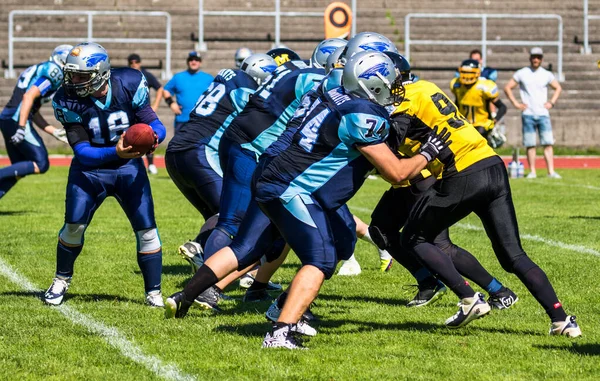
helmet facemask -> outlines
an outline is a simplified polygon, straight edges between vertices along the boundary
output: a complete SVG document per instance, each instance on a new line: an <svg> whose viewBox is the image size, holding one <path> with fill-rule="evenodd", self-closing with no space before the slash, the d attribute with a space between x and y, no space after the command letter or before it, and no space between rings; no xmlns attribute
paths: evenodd
<svg viewBox="0 0 600 381"><path fill-rule="evenodd" d="M74 94L79 97L87 97L100 90L110 77L110 71L105 72L102 76L98 70L87 70L83 71L78 69L77 65L70 64L66 64L63 70L64 74L63 85L70 94ZM83 79L85 77L89 78L87 80ZM72 81L77 78L77 82Z"/></svg>

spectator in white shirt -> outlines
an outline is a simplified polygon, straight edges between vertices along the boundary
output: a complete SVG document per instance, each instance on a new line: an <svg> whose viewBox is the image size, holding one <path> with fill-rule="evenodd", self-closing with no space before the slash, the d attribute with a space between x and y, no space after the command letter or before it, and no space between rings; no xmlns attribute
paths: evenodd
<svg viewBox="0 0 600 381"><path fill-rule="evenodd" d="M559 174L554 171L553 150L554 139L548 110L554 107L562 89L559 83L551 72L541 67L543 56L543 50L539 47L533 47L530 52L530 66L518 70L509 81L504 89L505 93L514 106L522 112L523 143L527 151L527 159L531 171L526 178L536 178L535 158L536 154L536 129L540 138L540 143L544 148L544 156L548 171L548 178L561 178ZM516 99L511 90L519 85L521 102ZM550 101L548 101L548 86L555 89Z"/></svg>

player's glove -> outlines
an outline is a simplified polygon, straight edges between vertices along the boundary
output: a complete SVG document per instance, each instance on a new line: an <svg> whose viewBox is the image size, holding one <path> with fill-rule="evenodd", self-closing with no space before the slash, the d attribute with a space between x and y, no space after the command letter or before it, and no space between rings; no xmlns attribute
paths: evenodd
<svg viewBox="0 0 600 381"><path fill-rule="evenodd" d="M436 158L442 150L444 150L453 141L448 140L451 134L447 130L446 128L442 129L438 134L438 128L439 127L435 126L432 132L429 136L426 143L422 145L419 153L425 157L429 163Z"/></svg>
<svg viewBox="0 0 600 381"><path fill-rule="evenodd" d="M158 136L155 131L154 134L154 142L151 148L147 153L148 154L152 154L158 146L159 145L158 140Z"/></svg>
<svg viewBox="0 0 600 381"><path fill-rule="evenodd" d="M17 145L21 144L23 141L25 137L25 129L20 127L19 127L15 133L11 138L11 140L12 144Z"/></svg>
<svg viewBox="0 0 600 381"><path fill-rule="evenodd" d="M66 131L62 128L56 128L52 133L53 136L58 140L64 143L68 144L68 140L66 135Z"/></svg>

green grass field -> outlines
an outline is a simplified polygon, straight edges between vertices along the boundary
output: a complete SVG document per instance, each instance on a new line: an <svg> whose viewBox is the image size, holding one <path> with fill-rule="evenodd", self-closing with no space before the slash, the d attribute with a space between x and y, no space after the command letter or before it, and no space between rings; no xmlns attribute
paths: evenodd
<svg viewBox="0 0 600 381"><path fill-rule="evenodd" d="M564 180L515 180L512 184L524 247L531 257L547 272L567 310L577 316L584 336L576 340L548 336L549 320L542 309L515 276L503 272L476 217L471 216L450 231L455 242L474 253L489 270L519 295L520 301L510 310L498 311L455 332L442 326L445 319L455 313L457 298L449 293L437 304L417 310L404 307L415 291L404 286L414 283L405 270L396 265L387 274L379 273L377 250L359 241L356 254L364 270L358 277L334 277L325 284L313 310L322 320L314 325L320 333L308 342L309 351L261 350L261 342L269 326L263 315L269 303L241 304L242 290L234 286L226 291L236 299L222 303L224 312L218 315L194 308L184 320L164 320L162 311L143 305L143 283L136 261L134 234L115 199L106 200L87 230L85 247L76 264L75 276L64 305L58 308L44 305L39 298L54 275L56 236L62 225L67 168L52 168L47 174L23 179L0 203L0 336L0 379L12 380L119 379L195 379L336 380L359 379L514 380L547 379L569 380L600 379L600 194L600 170L561 170ZM189 267L176 255L176 247L196 234L203 220L176 189L164 171L152 179L157 219L164 248L163 291L167 296L180 289L191 275ZM366 221L386 186L382 179L368 182L350 204L352 211ZM299 264L293 253L273 279L287 286Z"/></svg>

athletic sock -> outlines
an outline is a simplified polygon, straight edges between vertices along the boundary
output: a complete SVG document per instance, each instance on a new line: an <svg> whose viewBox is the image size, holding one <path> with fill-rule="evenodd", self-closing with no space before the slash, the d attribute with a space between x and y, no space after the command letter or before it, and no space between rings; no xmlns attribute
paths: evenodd
<svg viewBox="0 0 600 381"><path fill-rule="evenodd" d="M210 287L215 285L219 281L216 275L210 267L203 265L198 270L187 284L183 290L186 300L192 303L199 295Z"/></svg>
<svg viewBox="0 0 600 381"><path fill-rule="evenodd" d="M370 235L370 233L368 229L367 230L364 236L360 237L359 238L364 241L369 243L376 247L378 247L377 246L372 239Z"/></svg>
<svg viewBox="0 0 600 381"><path fill-rule="evenodd" d="M552 322L562 321L566 320L567 316L551 284L543 270L536 265L524 274L516 274L525 285L531 293L542 306L550 318Z"/></svg>
<svg viewBox="0 0 600 381"><path fill-rule="evenodd" d="M10 178L19 178L24 177L30 174L33 174L35 170L34 163L31 161L22 161L0 169L0 181Z"/></svg>
<svg viewBox="0 0 600 381"><path fill-rule="evenodd" d="M426 242L418 244L414 247L414 252L422 263L440 280L445 284L461 299L472 297L475 293L474 291L455 268L450 257L440 250L439 248L432 244Z"/></svg>
<svg viewBox="0 0 600 381"><path fill-rule="evenodd" d="M161 286L162 262L162 249L156 253L148 254L137 253L137 259L138 265L143 275L145 291L147 293L154 290L160 290Z"/></svg>
<svg viewBox="0 0 600 381"><path fill-rule="evenodd" d="M497 292L505 290L505 289L501 283L495 278L493 278L493 279L485 288L486 291L490 293L497 293Z"/></svg>
<svg viewBox="0 0 600 381"><path fill-rule="evenodd" d="M73 275L74 263L78 256L82 252L83 245L73 247L65 246L59 239L57 246L57 260L56 275L63 277L72 277Z"/></svg>

